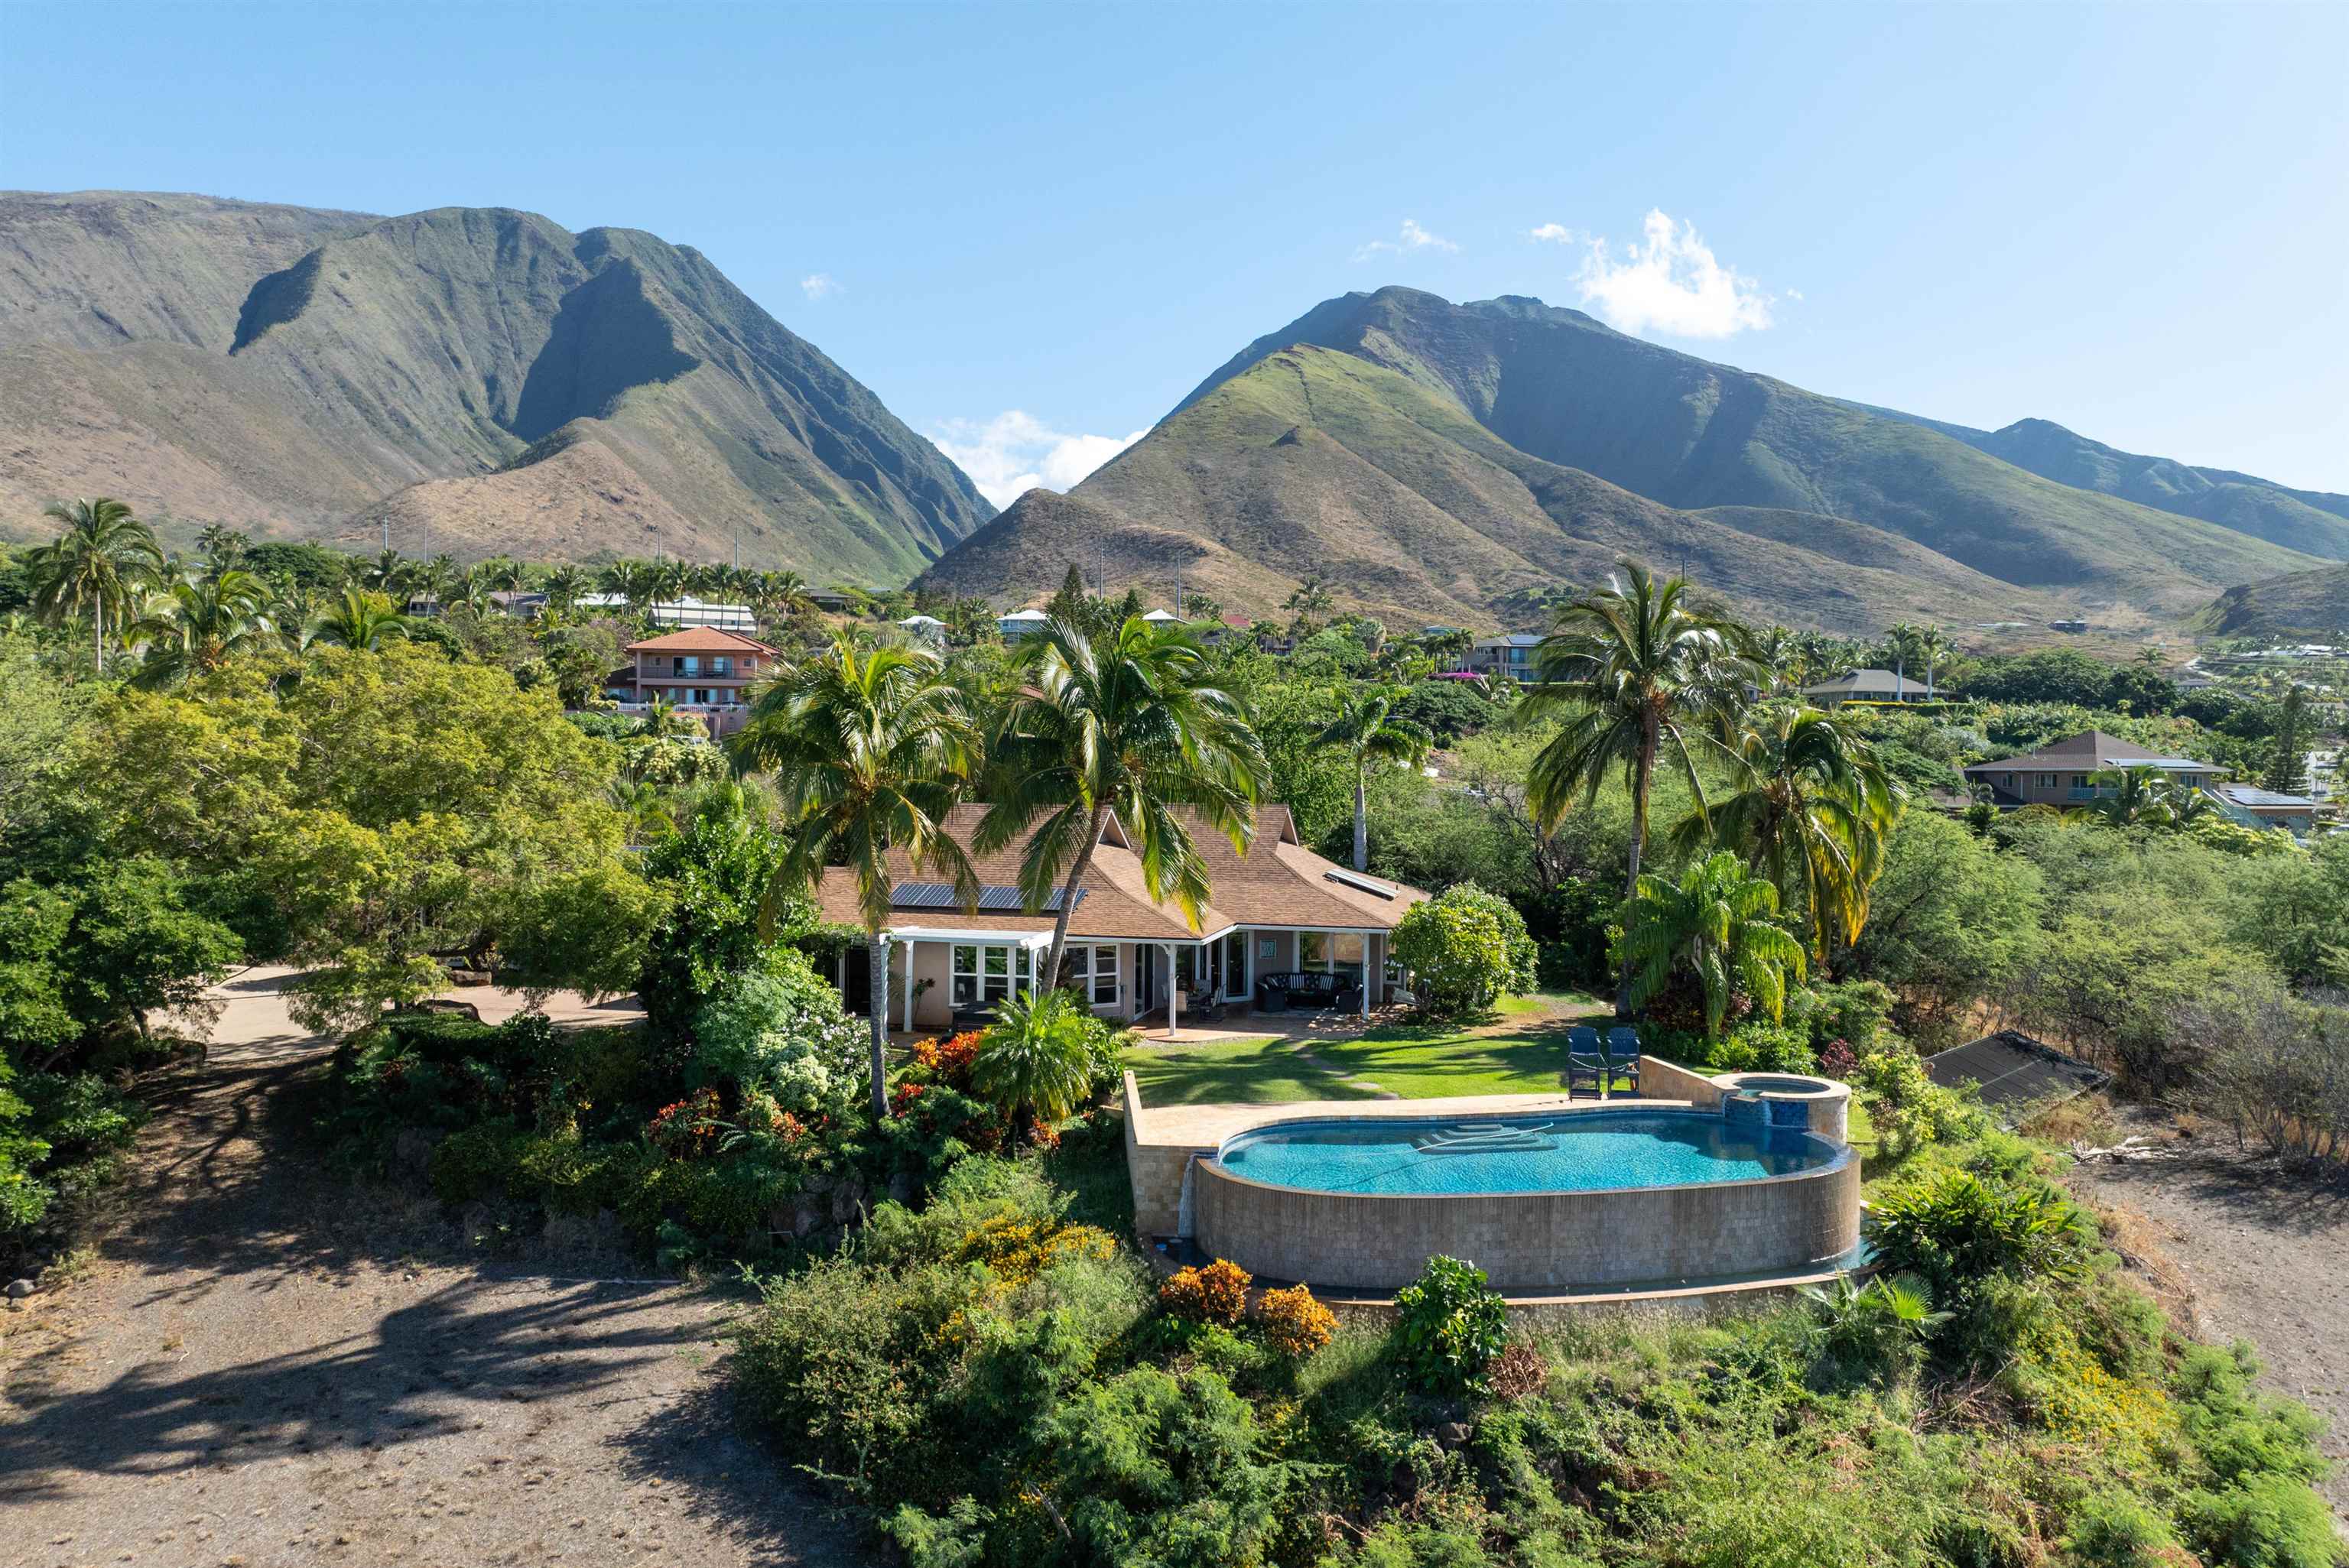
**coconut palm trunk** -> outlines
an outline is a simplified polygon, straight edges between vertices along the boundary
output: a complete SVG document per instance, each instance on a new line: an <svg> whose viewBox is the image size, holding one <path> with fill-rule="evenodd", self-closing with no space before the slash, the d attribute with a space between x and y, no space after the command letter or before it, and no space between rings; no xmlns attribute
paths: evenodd
<svg viewBox="0 0 2349 1568"><path fill-rule="evenodd" d="M1365 872L1367 868L1367 829L1366 766L1358 761L1354 796L1352 867L1358 872Z"/></svg>
<svg viewBox="0 0 2349 1568"><path fill-rule="evenodd" d="M889 982L887 942L876 932L869 934L870 1070L870 1088L872 1105L876 1122L887 1115L887 1101L885 1093Z"/></svg>
<svg viewBox="0 0 2349 1568"><path fill-rule="evenodd" d="M1097 804L1091 814L1089 833L1073 861L1062 887L1045 970L1038 978L1037 989L1041 993L1058 987L1065 944L1077 894L1099 841L1109 814L1107 806Z"/></svg>
<svg viewBox="0 0 2349 1568"><path fill-rule="evenodd" d="M1635 767L1633 785L1633 830L1628 853L1627 900L1637 895L1649 821L1650 799L1658 744L1655 726L1651 720L1644 731ZM1627 954L1619 974L1616 1000L1618 1016L1629 1016L1634 969Z"/></svg>

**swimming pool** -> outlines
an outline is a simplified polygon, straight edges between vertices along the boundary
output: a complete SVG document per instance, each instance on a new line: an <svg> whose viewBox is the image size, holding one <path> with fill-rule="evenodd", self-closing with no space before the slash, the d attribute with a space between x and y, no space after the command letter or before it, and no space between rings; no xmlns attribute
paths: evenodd
<svg viewBox="0 0 2349 1568"><path fill-rule="evenodd" d="M1284 1124L1239 1134L1223 1144L1218 1161L1232 1174L1272 1186L1326 1192L1370 1194L1458 1194L1606 1191L1758 1180L1824 1167L1837 1157L1833 1146L1798 1132L1730 1126L1721 1116L1659 1109L1518 1118L1460 1119L1352 1119Z"/></svg>

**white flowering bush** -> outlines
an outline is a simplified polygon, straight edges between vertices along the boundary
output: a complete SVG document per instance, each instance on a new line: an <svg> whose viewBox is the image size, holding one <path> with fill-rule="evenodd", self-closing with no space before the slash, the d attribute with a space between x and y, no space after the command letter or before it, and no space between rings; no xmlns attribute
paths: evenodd
<svg viewBox="0 0 2349 1568"><path fill-rule="evenodd" d="M696 1051L687 1075L689 1088L731 1081L744 1090L763 1089L781 1109L800 1114L835 1109L861 1090L869 1071L864 1028L844 1012L836 985L815 971L804 954L792 948L770 948L754 965L726 979L695 1017Z"/></svg>

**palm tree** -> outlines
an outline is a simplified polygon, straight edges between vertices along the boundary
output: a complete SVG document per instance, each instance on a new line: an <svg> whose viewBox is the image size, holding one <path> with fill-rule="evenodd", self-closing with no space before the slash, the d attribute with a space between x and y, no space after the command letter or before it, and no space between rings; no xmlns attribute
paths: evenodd
<svg viewBox="0 0 2349 1568"><path fill-rule="evenodd" d="M675 806L667 791L642 779L619 778L613 780L606 789L607 802L627 819L628 842L638 846L660 837L675 827Z"/></svg>
<svg viewBox="0 0 2349 1568"><path fill-rule="evenodd" d="M1026 1109L1039 1123L1050 1124L1066 1118L1081 1103L1091 1085L1090 1039L1093 1025L1089 1014L1071 993L1056 987L1036 992L1016 992L999 1004L994 1020L981 1036L971 1067L973 1089L1010 1117Z"/></svg>
<svg viewBox="0 0 2349 1568"><path fill-rule="evenodd" d="M1790 693L1806 685L1806 654L1800 636L1786 627L1775 624L1749 634L1743 650L1754 666L1757 684L1767 693Z"/></svg>
<svg viewBox="0 0 2349 1568"><path fill-rule="evenodd" d="M209 573L217 574L235 566L243 560L251 544L250 537L243 531L221 523L206 525L198 534L197 546L204 553Z"/></svg>
<svg viewBox="0 0 2349 1568"><path fill-rule="evenodd" d="M761 591L776 614L796 617L811 614L817 608L805 577L796 571L781 570L763 574Z"/></svg>
<svg viewBox="0 0 2349 1568"><path fill-rule="evenodd" d="M1523 710L1529 717L1563 711L1561 731L1536 756L1528 773L1528 798L1545 834L1554 830L1578 793L1589 804L1609 774L1621 775L1632 797L1633 826L1627 875L1627 897L1639 889L1653 780L1660 763L1669 761L1688 779L1700 819L1709 814L1697 754L1727 750L1706 728L1721 726L1742 694L1739 676L1752 666L1736 652L1730 625L1686 607L1687 580L1676 576L1659 584L1643 566L1626 562L1621 577L1568 605L1535 652L1538 685ZM1618 986L1619 1009L1630 1006L1631 971L1628 960Z"/></svg>
<svg viewBox="0 0 2349 1568"><path fill-rule="evenodd" d="M1372 686L1343 702L1340 714L1315 737L1313 745L1341 748L1355 772L1352 866L1358 872L1367 870L1367 775L1373 765L1418 766L1433 748L1433 736L1424 726L1393 713L1394 705L1407 694L1400 686Z"/></svg>
<svg viewBox="0 0 2349 1568"><path fill-rule="evenodd" d="M1028 909L1042 909L1057 888L1060 897L1044 976L1056 985L1076 894L1107 821L1116 819L1137 855L1152 898L1174 903L1195 931L1209 892L1207 874L1182 809L1242 850L1254 834L1254 805L1268 772L1265 755L1240 697L1213 684L1215 673L1206 649L1187 627L1131 616L1101 637L1057 615L1021 645L1019 657L1028 678L1007 707L997 740L998 795L974 833L974 848L990 853L1027 834L1019 886Z"/></svg>
<svg viewBox="0 0 2349 1568"><path fill-rule="evenodd" d="M738 769L774 774L786 823L794 828L771 892L777 895L818 884L827 865L838 864L854 881L871 953L871 1095L875 1119L885 1116L887 961L882 933L888 922L895 875L893 853L952 882L965 906L975 908L980 892L968 856L944 830L947 814L961 797L980 754L979 739L960 693L944 679L941 661L927 650L899 645L865 652L843 636L825 653L761 691L744 728L730 743Z"/></svg>
<svg viewBox="0 0 2349 1568"><path fill-rule="evenodd" d="M412 624L409 617L395 611L390 596L346 586L337 601L311 623L309 641L377 652L388 642L409 638Z"/></svg>
<svg viewBox="0 0 2349 1568"><path fill-rule="evenodd" d="M25 562L34 611L50 624L86 615L91 623L97 671L102 675L108 623L124 624L142 592L162 581L166 562L150 530L121 501L104 497L49 505L43 514L65 525L60 537L30 552Z"/></svg>
<svg viewBox="0 0 2349 1568"><path fill-rule="evenodd" d="M2149 767L2106 769L2091 775L2090 781L2098 790L2095 796L2082 810L2085 815L2099 818L2115 826L2165 826L2170 822L2169 779L2158 769Z"/></svg>
<svg viewBox="0 0 2349 1568"><path fill-rule="evenodd" d="M147 655L134 681L141 686L157 687L215 671L236 655L272 641L275 629L267 613L268 594L265 585L250 573L232 567L202 579L179 581L151 600L130 634L148 645Z"/></svg>
<svg viewBox="0 0 2349 1568"><path fill-rule="evenodd" d="M2205 820L2220 819L2223 815L2216 800L2200 787L2180 779L2172 778L2166 780L2160 794L2160 801L2168 825L2178 830L2188 830Z"/></svg>
<svg viewBox="0 0 2349 1568"><path fill-rule="evenodd" d="M548 605L566 614L575 606L578 600L590 590L590 581L587 574L576 564L565 563L555 568L548 576L545 585Z"/></svg>
<svg viewBox="0 0 2349 1568"><path fill-rule="evenodd" d="M1750 867L1764 874L1790 898L1799 892L1814 956L1824 961L1832 938L1847 944L1856 941L1867 920L1871 886L1882 867L1885 846L1905 804L1904 791L1888 776L1870 744L1833 715L1815 708L1775 705L1754 727L1741 729L1732 748L1732 786L1712 807L1710 820L1692 813L1673 828L1674 846L1692 854L1708 842L1742 852Z"/></svg>
<svg viewBox="0 0 2349 1568"><path fill-rule="evenodd" d="M1772 920L1779 906L1777 888L1767 880L1750 875L1736 855L1724 851L1692 866L1679 882L1643 874L1633 897L1623 905L1623 950L1632 977L1629 999L1637 1006L1658 995L1682 971L1692 975L1702 995L1708 1037L1716 1037L1733 993L1741 989L1775 1019L1781 1016L1788 975L1798 980L1806 974L1803 945Z"/></svg>
<svg viewBox="0 0 2349 1568"><path fill-rule="evenodd" d="M414 568L395 550L386 548L367 563L360 577L360 585L385 594L392 594L409 586L413 580Z"/></svg>
<svg viewBox="0 0 2349 1568"><path fill-rule="evenodd" d="M1947 634L1937 624L1928 624L1917 631L1913 642L1915 653L1925 661L1927 672L1927 700L1933 700L1935 693L1935 678L1938 663L1950 653L1951 645Z"/></svg>

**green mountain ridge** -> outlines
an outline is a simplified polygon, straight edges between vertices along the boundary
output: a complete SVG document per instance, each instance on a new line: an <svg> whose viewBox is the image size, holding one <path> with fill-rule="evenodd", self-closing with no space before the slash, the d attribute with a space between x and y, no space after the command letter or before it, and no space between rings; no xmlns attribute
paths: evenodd
<svg viewBox="0 0 2349 1568"><path fill-rule="evenodd" d="M503 209L441 209L388 219L184 197L92 192L58 197L0 192L0 511L21 532L44 501L76 493L113 493L184 526L222 520L273 535L368 543L387 527L410 553L575 555L653 549L886 582L901 581L985 521L991 511L963 473L832 360L758 307L697 252L630 229L565 230L539 215Z"/></svg>
<svg viewBox="0 0 2349 1568"><path fill-rule="evenodd" d="M1066 497L1034 490L923 573L919 584L1029 600L1048 593L1072 561L1095 583L1186 583L1236 612L1266 614L1304 577L1325 576L1342 600L1386 616L1479 625L1498 617L1529 623L1536 596L1560 584L1595 581L1628 554L1691 572L1725 605L1764 618L1857 632L1908 614L1971 619L2044 618L2059 612L2055 599L1987 579L1891 532L1846 520L1763 508L1676 511L1602 480L1526 455L1485 431L1448 397L1386 367L1333 350L1305 346L1268 355L1192 400Z"/></svg>
<svg viewBox="0 0 2349 1568"><path fill-rule="evenodd" d="M2291 574L2227 589L2191 622L2192 630L2209 635L2340 643L2349 640L2349 563Z"/></svg>
<svg viewBox="0 0 2349 1568"><path fill-rule="evenodd" d="M1381 613L1474 624L1531 624L1534 595L1546 587L1593 581L1624 555L1692 573L1731 604L1768 619L1859 632L1908 617L1951 623L2044 620L2087 612L2116 631L2173 624L2225 585L2320 565L2323 559L2238 530L2054 481L2001 459L1928 421L1874 410L1624 335L1580 313L1516 296L1457 305L1423 292L1393 287L1330 300L1232 356L1139 442L1062 497L1033 491L925 573L924 583L1033 598L1073 559L1097 582L1191 580L1232 607L1262 614L1305 576L1326 576L1341 601Z"/></svg>

